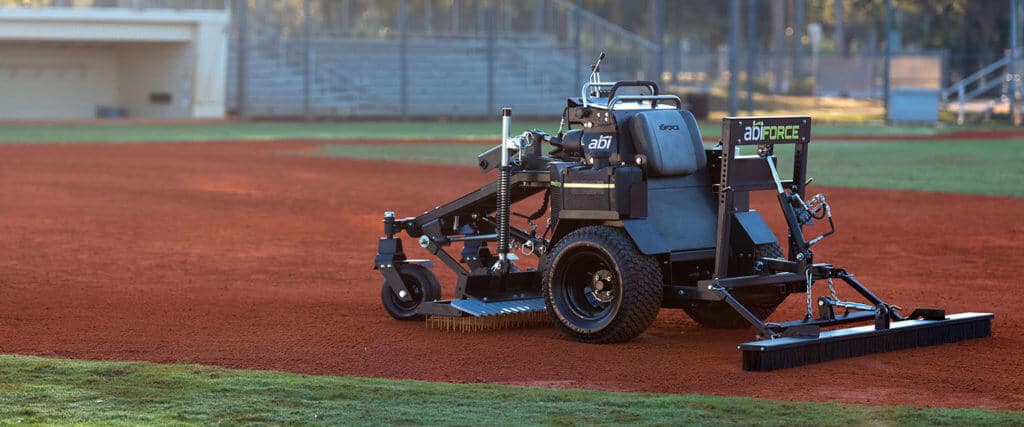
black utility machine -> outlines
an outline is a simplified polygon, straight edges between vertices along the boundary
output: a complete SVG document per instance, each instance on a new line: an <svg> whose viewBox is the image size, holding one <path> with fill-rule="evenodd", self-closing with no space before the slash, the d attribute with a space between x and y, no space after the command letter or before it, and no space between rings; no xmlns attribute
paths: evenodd
<svg viewBox="0 0 1024 427"><path fill-rule="evenodd" d="M807 155L811 132L810 117L732 117L723 119L721 143L705 149L696 121L676 96L661 94L656 83L647 81L600 82L600 58L578 98L569 98L558 134L552 137L536 129L514 137L510 136L511 110L502 110L502 144L478 156L481 171L498 170L498 178L477 190L416 217L398 218L388 211L374 266L383 273L382 301L389 314L399 320L429 319L448 329L477 329L511 325L545 316L570 338L589 343L623 342L638 336L653 322L660 308L681 309L701 325L713 328L755 328L758 341L740 344L745 370L763 371L867 354L990 336L992 313L945 314L942 309L918 309L906 315L870 291L845 270L816 260L811 248L834 231L830 206L821 194L806 199ZM442 300L432 261L406 259L398 233L404 231L456 273L457 281L452 299ZM749 209L749 192L774 191L789 230L785 253L759 212ZM806 313L802 319L775 323L765 321L790 293L805 293ZM784 179L779 175L776 147L792 146L793 174ZM512 205L543 192L543 205L530 215L511 212ZM847 285L866 302L840 301L834 284ZM808 240L803 231L813 221L827 222L829 231ZM538 259L538 268L517 268L515 250ZM512 226L513 216L523 217L529 229ZM840 329L823 328L859 322L869 325ZM814 284L826 284L819 298L813 298ZM538 234L536 222L546 216L546 228ZM462 250L454 255L445 250L459 243ZM739 148L756 149L756 154L740 155ZM545 143L553 148L546 156L541 149Z"/></svg>

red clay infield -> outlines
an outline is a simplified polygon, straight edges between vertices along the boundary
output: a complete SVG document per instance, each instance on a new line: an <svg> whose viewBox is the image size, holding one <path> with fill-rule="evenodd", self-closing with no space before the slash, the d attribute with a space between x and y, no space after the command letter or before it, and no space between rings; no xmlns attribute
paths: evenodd
<svg viewBox="0 0 1024 427"><path fill-rule="evenodd" d="M885 404L1024 409L1024 322L1019 275L1024 265L1024 199L869 190L829 189L840 233L817 249L820 258L849 268L878 293L905 307L944 306L951 311L992 311L997 314L993 338L871 356L767 373L743 373L735 344L751 339L750 331L702 330L678 310L663 310L656 324L634 342L596 347L569 341L551 327L455 335L389 319L379 304L379 275L370 269L384 209L409 216L472 189L487 178L469 168L274 155L309 147L300 143L219 143L215 144L42 145L0 145L0 348L0 352L74 358L202 363L237 368L271 369L305 373L678 393L702 393L783 399ZM780 312L785 317L799 317L802 303L795 296ZM769 198L755 201L762 211L775 212ZM770 215L769 222L778 230L782 222Z"/></svg>

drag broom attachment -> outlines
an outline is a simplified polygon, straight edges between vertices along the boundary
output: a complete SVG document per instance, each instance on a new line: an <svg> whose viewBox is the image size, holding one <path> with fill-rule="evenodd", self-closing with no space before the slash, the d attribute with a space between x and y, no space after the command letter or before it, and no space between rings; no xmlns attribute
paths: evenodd
<svg viewBox="0 0 1024 427"><path fill-rule="evenodd" d="M784 337L745 343L737 346L743 353L743 369L749 371L767 371L871 354L950 343L971 339L991 336L991 323L994 315L990 313L962 313L946 316L942 310L916 310L909 319L890 322L881 319L876 324L821 332L818 338Z"/></svg>
<svg viewBox="0 0 1024 427"><path fill-rule="evenodd" d="M472 298L458 299L450 301L450 315L432 315L427 317L426 327L447 331L468 332L515 328L549 324L550 320L546 312L543 298L529 298L524 295L514 295L515 299L493 302ZM509 157L510 144L512 144L510 132L511 124L511 108L502 108L502 129L501 160L497 190L496 211L497 220L496 229L497 251L498 259L490 269L490 275L506 284L510 283L523 274L512 270L512 262L514 258L510 253L511 176L512 170ZM526 272L527 276L536 279L537 275Z"/></svg>
<svg viewBox="0 0 1024 427"><path fill-rule="evenodd" d="M509 329L516 329L550 325L549 316L544 312L526 312L522 313L479 317L468 316L458 317L432 316L428 317L426 322L427 328L440 330L448 332L482 332Z"/></svg>
<svg viewBox="0 0 1024 427"><path fill-rule="evenodd" d="M426 327L451 332L473 332L549 325L551 321L545 309L544 300L540 298L489 303L470 298L451 301L450 305L464 315L455 317L434 315L427 317Z"/></svg>
<svg viewBox="0 0 1024 427"><path fill-rule="evenodd" d="M428 316L426 323L427 328L440 330L448 332L480 332L509 329L515 329L550 325L550 319L545 311L532 311L519 313L477 317L473 316L452 317L442 316Z"/></svg>
<svg viewBox="0 0 1024 427"><path fill-rule="evenodd" d="M479 317L467 316L458 317L432 316L428 317L426 322L427 328L440 330L448 332L481 332L508 329L515 329L550 325L550 319L546 312L525 312L521 313Z"/></svg>

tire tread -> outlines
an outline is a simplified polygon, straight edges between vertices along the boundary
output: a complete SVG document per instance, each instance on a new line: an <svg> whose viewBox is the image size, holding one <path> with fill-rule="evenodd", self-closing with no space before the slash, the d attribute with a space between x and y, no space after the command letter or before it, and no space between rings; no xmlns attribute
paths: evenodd
<svg viewBox="0 0 1024 427"><path fill-rule="evenodd" d="M558 242L550 253L544 276L543 292L551 319L563 333L580 342L593 343L609 343L629 341L644 332L654 321L662 304L663 288L662 273L655 258L641 254L634 244L621 229L608 226L587 226L571 232ZM556 309L552 301L553 296L549 286L553 272L554 262L569 245L582 241L587 241L598 245L610 254L619 269L622 299L616 318L606 327L599 331L588 333L573 329Z"/></svg>

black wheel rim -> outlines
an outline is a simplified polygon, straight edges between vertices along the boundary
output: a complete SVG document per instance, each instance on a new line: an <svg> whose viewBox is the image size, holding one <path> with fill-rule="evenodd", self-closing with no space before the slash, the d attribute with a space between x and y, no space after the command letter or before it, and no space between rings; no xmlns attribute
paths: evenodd
<svg viewBox="0 0 1024 427"><path fill-rule="evenodd" d="M621 282L611 262L603 251L590 247L582 247L565 255L554 279L561 305L586 328L596 328L612 317L617 310L621 294Z"/></svg>
<svg viewBox="0 0 1024 427"><path fill-rule="evenodd" d="M407 301L403 301L398 295L393 292L391 294L393 301L397 306L406 311L415 310L423 299L423 290L422 286L416 278L410 275L403 274L401 277L408 291L410 292L411 300Z"/></svg>

